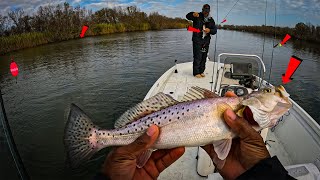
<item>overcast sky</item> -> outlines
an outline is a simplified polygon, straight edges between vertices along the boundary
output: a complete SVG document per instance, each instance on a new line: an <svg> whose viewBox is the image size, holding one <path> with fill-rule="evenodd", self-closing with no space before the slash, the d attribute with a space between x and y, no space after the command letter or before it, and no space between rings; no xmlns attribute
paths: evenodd
<svg viewBox="0 0 320 180"><path fill-rule="evenodd" d="M217 0L212 0L208 1L202 0L156 0L158 1L150 0L70 0L61 1L59 0L0 0L0 4L1 14L5 14L12 9L19 8L23 8L27 13L32 13L41 5L54 4L59 3L68 2L73 6L79 5L95 11L105 7L126 6L135 5L143 11L148 13L156 11L163 15L171 17L178 17L185 18L186 13L193 11L201 11L202 5L206 3L210 4L212 10L211 15L217 20ZM267 17L267 25L274 25L275 1L277 1L277 26L294 26L297 22L302 22L306 23L309 22L315 25L320 25L320 0L268 0ZM234 8L229 15L225 24L248 25L260 25L264 24L264 16L266 4L265 0L239 0L238 4ZM237 0L218 0L219 5L218 8L219 23L232 7Z"/></svg>

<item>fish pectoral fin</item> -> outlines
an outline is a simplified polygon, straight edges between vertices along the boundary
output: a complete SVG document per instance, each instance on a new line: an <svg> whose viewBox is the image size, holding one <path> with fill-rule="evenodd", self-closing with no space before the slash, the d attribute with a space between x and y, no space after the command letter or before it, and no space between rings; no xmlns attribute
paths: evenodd
<svg viewBox="0 0 320 180"><path fill-rule="evenodd" d="M220 160L225 160L228 155L231 148L232 143L232 139L222 139L224 140L215 141L213 142L213 146L215 151L217 155Z"/></svg>
<svg viewBox="0 0 320 180"><path fill-rule="evenodd" d="M138 168L142 168L146 163L152 154L153 150L154 149L149 149L143 152L137 157L137 162L136 160L137 166Z"/></svg>

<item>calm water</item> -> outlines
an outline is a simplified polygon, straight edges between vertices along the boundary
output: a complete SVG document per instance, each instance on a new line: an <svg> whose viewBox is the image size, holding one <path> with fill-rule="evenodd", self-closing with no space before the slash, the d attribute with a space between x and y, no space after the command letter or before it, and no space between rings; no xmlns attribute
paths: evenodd
<svg viewBox="0 0 320 180"><path fill-rule="evenodd" d="M11 54L19 66L20 73L16 81L9 73L9 56L0 57L1 86L7 114L17 146L31 179L88 179L99 169L104 159L104 155L108 149L102 152L85 167L76 171L72 171L65 166L65 154L62 140L65 123L64 113L66 107L71 103L75 103L91 116L94 122L102 127L111 128L116 118L127 109L142 100L155 81L169 68L174 65L175 58L180 62L187 62L192 60L192 53L191 34L183 30L168 30L163 31L124 33L74 40L18 51ZM293 99L299 104L315 119L320 122L319 112L320 100L320 45L290 41L285 47L276 48L274 52L274 60L271 77L271 82L275 84L281 83L281 74L285 73L290 57L295 55L305 60L296 72L291 83L285 86ZM257 54L261 56L263 35L231 31L219 30L217 52ZM11 161L6 157L0 157L1 161L0 169L8 169L1 173L2 178L5 171L5 179L12 179L17 177ZM267 69L269 69L272 49L272 38L267 36L264 59ZM210 49L210 56L213 61L214 49L214 37ZM0 156L4 155L7 150L2 150Z"/></svg>

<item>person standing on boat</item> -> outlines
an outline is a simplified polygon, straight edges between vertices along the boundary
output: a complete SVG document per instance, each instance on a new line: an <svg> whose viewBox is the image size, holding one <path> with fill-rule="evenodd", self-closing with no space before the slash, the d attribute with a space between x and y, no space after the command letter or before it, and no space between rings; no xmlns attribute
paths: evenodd
<svg viewBox="0 0 320 180"><path fill-rule="evenodd" d="M193 75L198 78L205 77L204 73L206 60L209 48L210 41L211 37L210 35L215 35L217 32L217 28L213 19L210 15L210 5L207 4L203 5L202 12L198 13L199 12L191 12L186 15L186 18L193 21L193 27L201 30L200 34L195 32L194 31L192 39L193 43L193 55L194 59L193 64Z"/></svg>

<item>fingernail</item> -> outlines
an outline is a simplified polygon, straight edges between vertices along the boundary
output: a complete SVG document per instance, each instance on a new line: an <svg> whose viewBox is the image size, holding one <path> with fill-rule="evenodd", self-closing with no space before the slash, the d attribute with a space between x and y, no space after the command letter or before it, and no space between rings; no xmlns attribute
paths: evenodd
<svg viewBox="0 0 320 180"><path fill-rule="evenodd" d="M149 129L148 127L147 134L147 135L151 137L152 136L155 134L156 130L157 130L155 125L152 125Z"/></svg>
<svg viewBox="0 0 320 180"><path fill-rule="evenodd" d="M236 115L232 110L228 109L226 111L226 115L227 115L229 119L234 120L236 120L237 115L236 117Z"/></svg>

